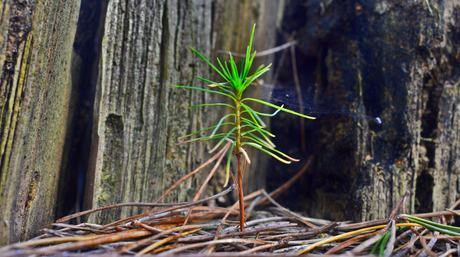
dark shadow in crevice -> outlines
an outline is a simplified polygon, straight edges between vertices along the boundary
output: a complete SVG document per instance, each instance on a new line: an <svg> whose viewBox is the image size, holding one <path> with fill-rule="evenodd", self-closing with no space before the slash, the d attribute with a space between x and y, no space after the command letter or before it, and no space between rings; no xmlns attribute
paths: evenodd
<svg viewBox="0 0 460 257"><path fill-rule="evenodd" d="M85 184L85 179L89 161L93 121L94 102L98 75L98 67L100 58L102 41L106 15L108 0L92 1L94 0L82 0L76 34L74 44L74 51L72 57L72 87L69 99L69 114L67 124L66 136L62 160L60 173L58 194L56 208L56 219L70 213L81 211L82 207Z"/></svg>
<svg viewBox="0 0 460 257"><path fill-rule="evenodd" d="M433 177L431 176L427 170L425 170L417 177L416 190L416 194L415 192L416 197L415 210L416 213L427 213L433 211L433 199L432 199L434 183Z"/></svg>

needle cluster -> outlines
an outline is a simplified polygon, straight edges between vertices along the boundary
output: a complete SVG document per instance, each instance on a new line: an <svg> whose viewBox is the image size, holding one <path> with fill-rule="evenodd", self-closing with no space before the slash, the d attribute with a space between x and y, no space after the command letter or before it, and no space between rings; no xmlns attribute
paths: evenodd
<svg viewBox="0 0 460 257"><path fill-rule="evenodd" d="M251 55L251 50L255 27L254 25L246 54L238 72L238 67L231 53L228 63L226 62L222 63L218 57L217 60L220 69L214 65L198 52L191 47L191 50L202 59L226 81L222 83L219 83L197 76L197 78L208 83L209 90L197 87L175 85L174 87L201 91L223 95L229 99L232 104L224 103L207 103L189 107L192 108L210 106L212 107L223 106L233 109L229 114L223 116L216 125L207 128L182 137L182 139L193 136L206 131L212 131L209 135L192 139L184 142L203 141L218 139L217 143L209 152L213 152L218 149L227 141L224 145L221 151L228 151L225 187L229 179L229 173L234 178L238 193L240 209L240 228L242 232L244 228L244 206L243 183L244 165L242 165L242 155L246 163L251 164L250 159L244 147L248 146L255 148L268 154L282 162L288 164L292 161L299 161L275 149L275 144L269 139L275 136L266 129L266 125L260 116L271 117L282 111L310 119L314 119L314 117L307 116L261 100L256 98L242 97L247 87L267 71L271 65L258 67L256 71L250 76L249 73L256 54L255 50ZM247 104L249 102L255 102L277 109L274 113L264 113L256 111ZM230 171L230 161L233 153L237 158L237 180ZM224 152L219 160L223 157Z"/></svg>
<svg viewBox="0 0 460 257"><path fill-rule="evenodd" d="M224 103L209 103L192 106L189 109L206 106L224 106L234 109L231 113L222 117L217 124L185 136L181 139L193 136L206 131L212 131L209 135L192 139L182 143L185 143L215 139L219 139L218 143L209 151L213 152L219 148L225 141L231 142L228 155L226 185L229 177L231 155L233 151L244 156L247 162L250 164L250 159L243 147L248 146L261 150L282 162L288 164L292 161L299 161L275 149L275 144L269 139L275 136L266 129L266 125L260 116L272 117L276 115L279 111L283 111L309 119L314 119L314 117L307 116L261 100L254 98L246 98L242 96L247 87L262 75L269 70L271 64L265 67L262 65L250 76L249 72L256 54L255 50L251 55L251 50L255 27L254 25L245 58L242 62L240 71L231 53L229 53L230 57L228 62L222 62L217 58L220 69L214 65L198 52L190 46L192 51L202 59L226 81L223 83L219 83L197 76L196 78L205 81L208 85L209 89L205 89L196 87L174 85L173 87L196 90L223 95L231 99L232 104ZM275 113L264 113L256 111L247 105L248 102L257 102L276 109ZM225 126L229 127L228 132L221 132L221 128Z"/></svg>

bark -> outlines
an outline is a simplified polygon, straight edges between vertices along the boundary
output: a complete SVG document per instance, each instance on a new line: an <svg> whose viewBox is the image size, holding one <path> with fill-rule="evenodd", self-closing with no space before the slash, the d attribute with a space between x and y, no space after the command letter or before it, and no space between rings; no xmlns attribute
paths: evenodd
<svg viewBox="0 0 460 257"><path fill-rule="evenodd" d="M306 6L291 6L284 15L283 32L297 31L300 65L299 69L311 74L302 77L305 86L303 90L313 110L325 114L316 121L308 123L309 151L317 156L314 171L303 183L302 195L308 195L309 199L301 201L300 197L296 198L311 215L341 220L346 219L367 220L387 217L407 189L412 193L407 203L408 212L440 211L450 206L458 197L459 174L458 149L459 142L458 109L459 94L458 43L459 32L456 26L460 7L457 1L353 1L326 1ZM296 15L307 17L303 24L295 20ZM290 79L283 77L280 83L288 83ZM382 123L376 121L377 116Z"/></svg>
<svg viewBox="0 0 460 257"><path fill-rule="evenodd" d="M47 226L53 221L57 187L68 112L68 103L70 87L71 56L80 2L76 0L70 1L48 1L42 2L13 0L0 2L0 8L2 15L0 28L1 56L0 61L2 65L0 87L0 197L0 245L27 239L37 234L41 228Z"/></svg>
<svg viewBox="0 0 460 257"><path fill-rule="evenodd" d="M210 79L210 68L190 51L190 45L214 63L215 58L210 56L218 49L232 50L244 52L253 23L260 21L255 42L261 41L260 46L268 47L274 44L274 39L264 40L264 29L273 24L273 12L280 4L263 1L243 1L240 5L235 2L221 1L111 1L108 6L94 113L93 143L91 153L91 162L87 179L86 208L103 206L121 202L142 201L153 201L177 180L207 160L210 155L205 153L213 147L207 143L176 145L179 137L217 123L219 112L207 108L188 110L189 106L218 100L202 92L171 88L168 84L207 87L204 83L194 79L195 75ZM195 193L200 180L199 175L185 183L163 201L169 202L186 200ZM126 209L95 214L91 219L97 222L105 222L128 216L141 211L136 208ZM272 10L265 13L252 11L257 10ZM228 42L239 47L230 48Z"/></svg>

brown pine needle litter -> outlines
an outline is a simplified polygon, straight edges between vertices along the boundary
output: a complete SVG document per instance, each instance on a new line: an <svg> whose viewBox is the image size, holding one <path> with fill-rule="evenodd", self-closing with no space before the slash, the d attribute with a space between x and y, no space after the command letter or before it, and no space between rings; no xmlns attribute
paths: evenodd
<svg viewBox="0 0 460 257"><path fill-rule="evenodd" d="M296 181L292 179L269 195L262 189L244 197L244 204L249 207L246 215L245 230L239 231L238 202L228 208L203 206L201 204L227 194L236 189L235 184L220 193L204 199L190 202L167 204L157 203L124 203L82 212L62 218L52 225L54 229L45 228L42 235L28 241L0 247L0 256L127 256L131 255L188 256L258 256L337 255L412 256L460 256L460 228L447 225L445 217L451 218L459 213L455 208L460 202L459 200L450 208L445 211L410 215L406 215L403 206L410 192L407 192L395 208L388 219L349 224L305 217L283 207L273 199ZM82 223L77 225L66 224L62 222L90 213L107 209L141 205L150 208L142 214L105 224ZM295 176L296 180L311 165L312 157L305 167ZM400 208L402 213L397 215Z"/></svg>

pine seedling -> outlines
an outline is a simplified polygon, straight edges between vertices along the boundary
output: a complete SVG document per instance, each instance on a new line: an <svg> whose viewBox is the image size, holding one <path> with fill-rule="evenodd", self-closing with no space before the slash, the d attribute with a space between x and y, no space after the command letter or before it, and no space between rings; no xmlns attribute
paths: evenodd
<svg viewBox="0 0 460 257"><path fill-rule="evenodd" d="M265 67L261 66L251 75L249 75L250 69L256 54L255 50L251 55L251 50L255 27L254 25L245 57L238 72L238 67L231 54L228 62L222 62L217 58L220 69L215 66L198 52L190 46L192 51L202 59L226 81L223 83L218 83L202 77L195 77L209 84L209 89L188 86L170 85L174 87L202 91L214 94L219 94L229 98L232 104L224 103L207 103L189 107L190 109L200 107L208 106L214 108L222 106L233 109L231 113L224 116L215 125L188 135L181 138L187 138L203 132L211 133L207 136L194 138L182 143L187 143L197 141L201 142L209 140L216 139L217 143L210 151L212 153L223 146L227 150L222 154L228 154L228 158L226 166L226 178L224 187L228 183L230 171L230 161L233 154L237 159L237 180L236 182L238 194L240 210L240 228L242 232L244 228L244 211L243 190L242 181L244 172L244 168L242 164L242 156L249 165L251 162L245 148L252 147L272 156L282 162L288 164L292 161L299 161L275 149L275 146L269 138L275 136L267 130L261 116L271 117L282 111L296 115L308 119L316 119L314 118L270 103L256 98L242 97L247 87L267 71L268 71L271 64ZM250 102L256 102L276 109L275 113L262 113L254 110L247 104ZM226 130L222 130L225 126Z"/></svg>

